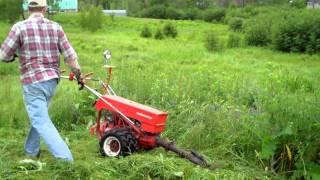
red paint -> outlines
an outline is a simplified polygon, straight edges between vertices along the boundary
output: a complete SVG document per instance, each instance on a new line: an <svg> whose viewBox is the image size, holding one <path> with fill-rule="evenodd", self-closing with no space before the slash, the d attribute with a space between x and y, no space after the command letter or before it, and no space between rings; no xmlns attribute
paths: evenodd
<svg viewBox="0 0 320 180"><path fill-rule="evenodd" d="M107 131L115 128L130 127L134 136L137 138L140 149L151 149L157 146L156 142L156 138L164 131L167 117L167 113L138 103L118 96L108 95L104 95L103 99L111 104L113 107L110 106L104 102L100 99L96 100L95 107L98 112L98 116L96 120L96 124L90 128L90 132L92 135L96 133L99 140ZM131 124L116 111L113 109L115 108L136 124Z"/></svg>

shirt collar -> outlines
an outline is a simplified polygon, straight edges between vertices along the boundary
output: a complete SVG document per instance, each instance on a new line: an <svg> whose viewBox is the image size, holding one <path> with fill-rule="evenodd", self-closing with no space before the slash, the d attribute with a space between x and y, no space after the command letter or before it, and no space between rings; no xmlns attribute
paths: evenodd
<svg viewBox="0 0 320 180"><path fill-rule="evenodd" d="M29 17L29 19L38 17L42 17L43 19L44 15L41 13L35 12L37 13L32 13Z"/></svg>

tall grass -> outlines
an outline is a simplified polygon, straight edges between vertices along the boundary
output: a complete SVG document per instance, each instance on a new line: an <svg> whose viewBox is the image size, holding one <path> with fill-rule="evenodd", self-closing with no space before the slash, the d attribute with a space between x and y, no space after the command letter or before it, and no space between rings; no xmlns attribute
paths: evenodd
<svg viewBox="0 0 320 180"><path fill-rule="evenodd" d="M277 172L281 175L292 172L297 177L311 177L314 166L318 161L319 143L319 72L319 55L284 54L266 49L250 47L233 49L210 53L203 46L203 36L198 33L200 27L204 32L213 31L219 39L226 39L229 33L227 26L199 22L181 21L176 22L179 33L178 39L167 39L160 41L138 37L141 29L146 24L157 28L162 21L143 19L119 18L114 22L104 21L103 28L94 34L80 31L77 24L70 26L77 19L59 15L57 19L62 22L69 38L79 55L83 72L95 72L95 76L106 77L103 65L102 51L106 48L112 49L113 55L112 64L116 65L112 84L118 95L170 112L166 129L163 135L176 141L178 145L190 149L195 149L203 154L211 161L222 165L217 171L211 171L193 166L187 162L161 150L156 150L118 159L102 159L97 152L97 139L88 136L86 127L89 122L94 120L95 113L90 105L93 100L89 93L77 91L76 85L66 81L60 83L50 109L52 118L69 142L76 159L76 166L56 164L49 158L47 152L42 160L50 163L41 174L29 174L29 178L56 174L57 178L69 175L74 178L83 177L138 179L158 178L163 179L192 179L196 178L213 179L229 178L233 179L272 178ZM9 65L1 64L0 70L3 83L0 87L0 100L7 104L1 104L0 115L0 134L11 140L3 144L4 151L18 143L21 151L0 155L0 165L7 161L10 165L1 170L1 178L11 175L18 178L24 175L23 171L15 170L16 165L14 161L22 157L22 140L28 124L22 101L19 85L17 68L16 64ZM6 134L14 128L19 123L17 134L12 133ZM279 158L278 162L272 160ZM10 160L11 155L14 159Z"/></svg>

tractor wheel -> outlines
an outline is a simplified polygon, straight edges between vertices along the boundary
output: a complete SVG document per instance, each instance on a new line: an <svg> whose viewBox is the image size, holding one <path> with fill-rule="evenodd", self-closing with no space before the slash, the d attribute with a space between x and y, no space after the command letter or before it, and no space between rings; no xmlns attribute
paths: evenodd
<svg viewBox="0 0 320 180"><path fill-rule="evenodd" d="M101 154L104 156L114 157L121 156L125 156L130 154L136 151L137 149L137 141L133 135L129 128L116 128L118 129L113 129L106 132L102 138L101 137L100 144Z"/></svg>

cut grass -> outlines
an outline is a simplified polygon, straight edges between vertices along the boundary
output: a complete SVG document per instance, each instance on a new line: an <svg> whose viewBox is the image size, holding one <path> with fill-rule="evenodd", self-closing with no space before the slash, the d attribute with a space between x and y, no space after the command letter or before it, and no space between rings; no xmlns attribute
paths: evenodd
<svg viewBox="0 0 320 180"><path fill-rule="evenodd" d="M177 27L180 35L175 39L158 40L139 38L140 31L146 23L154 30L163 25L164 21L148 19L119 18L113 23L106 19L103 29L94 34L82 31L75 21L76 17L60 15L56 19L62 22L69 38L79 55L83 72L94 72L95 76L106 77L103 62L102 54L105 48L111 49L113 53L112 63L118 67L114 69L113 87L119 95L169 112L166 130L163 135L175 140L179 146L197 150L203 154L212 162L221 165L217 170L210 170L197 167L173 154L160 149L139 153L120 159L103 158L99 155L97 138L88 136L87 124L95 119L88 92L78 92L75 83L61 80L50 109L51 117L69 143L76 162L72 165L55 161L42 144L43 154L39 160L47 163L43 171L37 172L21 170L18 162L25 158L23 152L23 143L29 126L22 99L21 87L18 76L17 63L9 64L0 64L0 78L2 82L0 88L0 137L0 179L41 179L49 177L60 179L67 177L71 179L214 179L262 179L275 178L270 171L264 171L265 168L256 157L256 153L261 151L261 142L264 136L276 128L271 122L287 124L289 118L295 125L310 128L320 128L310 121L310 127L302 125L305 120L319 117L319 79L319 55L285 54L266 49L249 47L223 50L216 53L208 53L203 44L204 31L213 30L222 40L228 36L228 26L188 21L172 21ZM1 24L0 36L5 37L9 25ZM272 113L275 119L270 118Z"/></svg>

